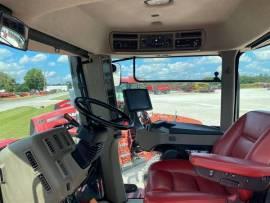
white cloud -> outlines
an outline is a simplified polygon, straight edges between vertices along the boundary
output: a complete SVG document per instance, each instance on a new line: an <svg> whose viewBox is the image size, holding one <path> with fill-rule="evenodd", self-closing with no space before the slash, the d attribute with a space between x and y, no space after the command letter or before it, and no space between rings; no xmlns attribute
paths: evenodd
<svg viewBox="0 0 270 203"><path fill-rule="evenodd" d="M23 67L16 63L15 62L9 63L1 61L0 62L0 71L6 71L19 70L23 69Z"/></svg>
<svg viewBox="0 0 270 203"><path fill-rule="evenodd" d="M47 58L48 57L44 54L39 53L38 55L37 53L34 57L30 57L26 55L22 56L19 60L19 64L23 65L28 63L31 62L35 62L33 63L38 62L45 61Z"/></svg>
<svg viewBox="0 0 270 203"><path fill-rule="evenodd" d="M71 81L71 74L67 74L64 78L64 81Z"/></svg>
<svg viewBox="0 0 270 203"><path fill-rule="evenodd" d="M47 59L47 56L45 54L39 53L40 54L36 54L31 60L33 62L39 62L43 61Z"/></svg>
<svg viewBox="0 0 270 203"><path fill-rule="evenodd" d="M165 62L169 60L169 58L147 58L143 59L143 62L146 63L154 63Z"/></svg>
<svg viewBox="0 0 270 203"><path fill-rule="evenodd" d="M222 60L221 57L217 56L205 56L198 59L200 60L197 60L197 64L220 64Z"/></svg>
<svg viewBox="0 0 270 203"><path fill-rule="evenodd" d="M260 60L269 60L270 58L270 50L267 46L266 48L264 48L256 50L253 52L256 58Z"/></svg>
<svg viewBox="0 0 270 203"><path fill-rule="evenodd" d="M31 60L30 57L29 57L26 55L24 55L24 56L20 58L19 63L20 64L22 65L27 63Z"/></svg>
<svg viewBox="0 0 270 203"><path fill-rule="evenodd" d="M8 57L12 56L12 52L5 48L0 48L0 59L4 59Z"/></svg>
<svg viewBox="0 0 270 203"><path fill-rule="evenodd" d="M217 67L216 71L219 72L219 77L222 71L222 66L221 65Z"/></svg>
<svg viewBox="0 0 270 203"><path fill-rule="evenodd" d="M176 62L172 64L167 64L167 65L171 72L174 72L181 73L181 71L183 71L189 68L191 68L195 66L191 63L183 62Z"/></svg>
<svg viewBox="0 0 270 203"><path fill-rule="evenodd" d="M57 62L61 63L65 63L68 62L68 57L66 55L62 55L58 57Z"/></svg>
<svg viewBox="0 0 270 203"><path fill-rule="evenodd" d="M248 56L244 54L240 57L240 62L251 62L252 61L251 57Z"/></svg>
<svg viewBox="0 0 270 203"><path fill-rule="evenodd" d="M56 65L56 63L54 62L50 62L48 65L52 67Z"/></svg>
<svg viewBox="0 0 270 203"><path fill-rule="evenodd" d="M128 76L133 75L133 68L130 64L129 66L124 65L119 66L121 67L121 75L124 76Z"/></svg>
<svg viewBox="0 0 270 203"><path fill-rule="evenodd" d="M52 77L56 76L56 72L54 71L47 71L44 73L46 78Z"/></svg>
<svg viewBox="0 0 270 203"><path fill-rule="evenodd" d="M20 64L13 62L9 63L1 61L0 62L0 71L8 74L12 77L17 81L22 81L23 79L23 77L26 71Z"/></svg>

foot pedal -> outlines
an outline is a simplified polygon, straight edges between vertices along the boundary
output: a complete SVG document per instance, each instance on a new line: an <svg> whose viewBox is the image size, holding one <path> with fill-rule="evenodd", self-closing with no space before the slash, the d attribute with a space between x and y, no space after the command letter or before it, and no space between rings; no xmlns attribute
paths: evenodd
<svg viewBox="0 0 270 203"><path fill-rule="evenodd" d="M134 184L124 184L126 194L127 193L133 193L137 191L138 189L138 187Z"/></svg>

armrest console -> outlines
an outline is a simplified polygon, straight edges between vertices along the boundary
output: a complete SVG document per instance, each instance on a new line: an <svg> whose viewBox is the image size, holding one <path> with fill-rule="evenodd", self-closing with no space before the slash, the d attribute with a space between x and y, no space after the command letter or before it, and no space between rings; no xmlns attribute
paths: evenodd
<svg viewBox="0 0 270 203"><path fill-rule="evenodd" d="M264 190L269 186L270 182L270 166L260 163L252 161L218 155L212 154L194 153L190 155L190 160L193 165L195 170L197 174L205 178L213 181L218 182L223 185L230 187L253 190L254 191L260 191Z"/></svg>

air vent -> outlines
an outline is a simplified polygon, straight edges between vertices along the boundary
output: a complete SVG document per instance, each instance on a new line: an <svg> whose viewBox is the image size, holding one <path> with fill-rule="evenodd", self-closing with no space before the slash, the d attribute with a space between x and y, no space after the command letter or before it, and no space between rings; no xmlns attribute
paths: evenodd
<svg viewBox="0 0 270 203"><path fill-rule="evenodd" d="M48 150L49 150L50 153L54 154L55 153L55 149L52 143L49 139L50 138L45 138L44 141L46 145Z"/></svg>
<svg viewBox="0 0 270 203"><path fill-rule="evenodd" d="M120 52L148 52L171 51L178 50L176 51L195 50L200 50L203 43L203 30L194 30L190 31L184 30L186 31L156 32L134 33L124 33L115 32L111 33L110 37L111 41L111 47L113 51Z"/></svg>
<svg viewBox="0 0 270 203"><path fill-rule="evenodd" d="M123 50L121 51L127 50L125 51L132 50L137 50L138 46L138 43L136 39L136 41L134 40L114 40L113 45L114 50Z"/></svg>
<svg viewBox="0 0 270 203"><path fill-rule="evenodd" d="M39 166L31 151L27 151L25 154L30 164L34 170L37 170Z"/></svg>
<svg viewBox="0 0 270 203"><path fill-rule="evenodd" d="M138 35L136 34L127 34L123 33L125 34L118 33L120 34L117 33L115 34L113 34L113 38L116 39L138 39Z"/></svg>
<svg viewBox="0 0 270 203"><path fill-rule="evenodd" d="M137 33L113 33L112 36L112 48L116 51L126 51L137 50L138 48L138 38L139 38Z"/></svg>
<svg viewBox="0 0 270 203"><path fill-rule="evenodd" d="M64 147L60 139L59 135L55 134L54 136L53 134L54 139L56 142L56 143L60 150L62 150Z"/></svg>
<svg viewBox="0 0 270 203"><path fill-rule="evenodd" d="M195 31L197 32L188 32L176 33L176 38L186 38L201 37L202 35L203 34L199 31Z"/></svg>
<svg viewBox="0 0 270 203"><path fill-rule="evenodd" d="M52 189L51 188L48 182L44 176L43 174L39 174L38 177L42 185L47 192L48 192Z"/></svg>

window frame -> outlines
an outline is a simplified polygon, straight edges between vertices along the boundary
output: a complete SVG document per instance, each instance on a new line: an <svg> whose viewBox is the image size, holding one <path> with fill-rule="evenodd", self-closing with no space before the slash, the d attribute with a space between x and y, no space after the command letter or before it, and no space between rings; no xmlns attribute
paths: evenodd
<svg viewBox="0 0 270 203"><path fill-rule="evenodd" d="M236 72L237 74L235 79L236 83L235 92L235 104L234 117L234 121L237 121L241 116L240 117L241 102L241 98L240 93L241 95L240 77L240 57L249 51L254 51L268 47L270 48L270 44L264 44L265 40L268 40L270 37L270 33L267 33L266 35L260 38L249 45L246 47L250 47L250 49L243 51L239 51L236 58L235 63Z"/></svg>

